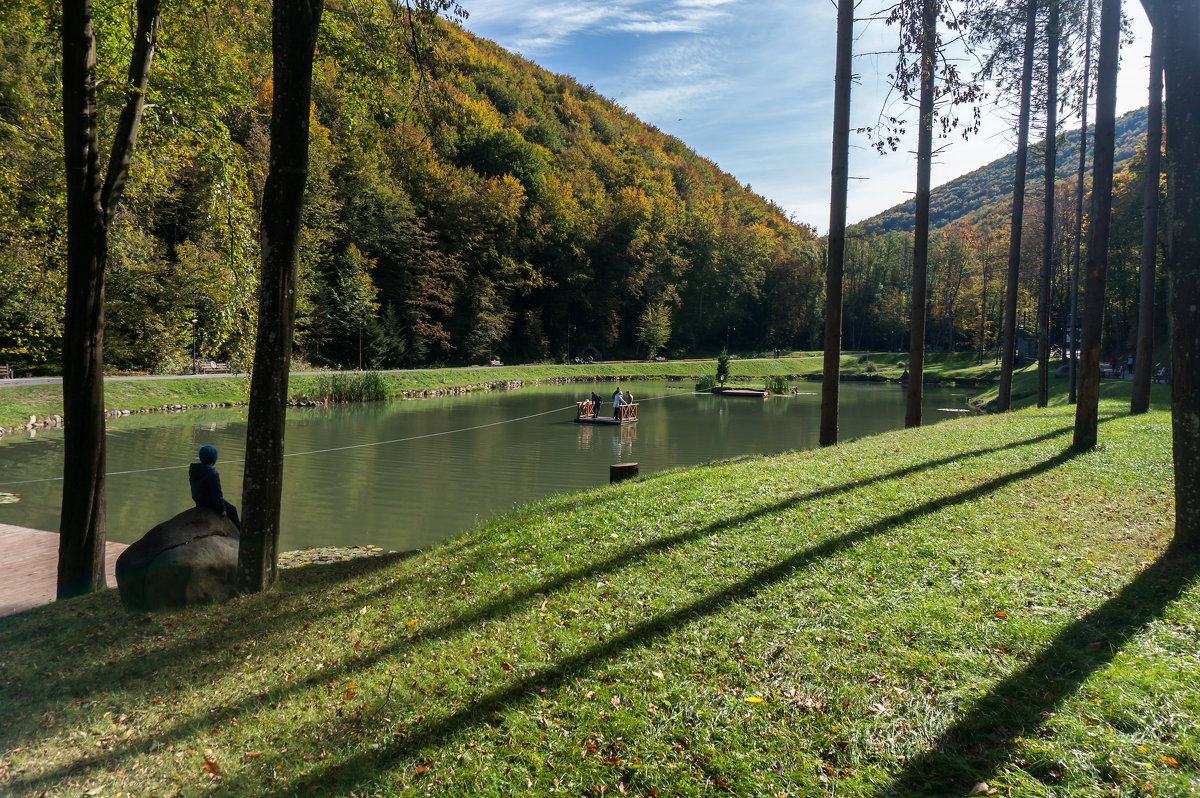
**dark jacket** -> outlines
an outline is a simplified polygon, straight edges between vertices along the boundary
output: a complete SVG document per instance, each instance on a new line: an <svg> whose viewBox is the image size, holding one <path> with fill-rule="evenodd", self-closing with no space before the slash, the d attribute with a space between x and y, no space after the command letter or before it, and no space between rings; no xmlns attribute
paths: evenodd
<svg viewBox="0 0 1200 798"><path fill-rule="evenodd" d="M224 513L226 509L219 474L213 465L199 463L191 463L189 469L189 478L192 497L198 507L209 507L219 513Z"/></svg>

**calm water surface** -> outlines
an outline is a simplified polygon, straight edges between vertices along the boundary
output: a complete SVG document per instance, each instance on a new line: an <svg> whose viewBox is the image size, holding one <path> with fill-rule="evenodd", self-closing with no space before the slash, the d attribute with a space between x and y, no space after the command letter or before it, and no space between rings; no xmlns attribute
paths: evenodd
<svg viewBox="0 0 1200 798"><path fill-rule="evenodd" d="M692 394L690 383L628 382L639 404L639 423L618 428L573 424L575 402L589 397L593 385L553 386L434 399L288 411L284 500L281 541L283 551L309 545L375 545L409 550L439 542L515 505L551 494L604 485L611 462L638 461L642 474L724 458L816 447L819 427L819 384L812 384L811 393L765 401ZM239 506L245 433L244 408L133 416L108 422L108 539L131 543L159 522L191 506L186 467L202 444L216 446L226 497ZM62 460L62 431L42 431L33 438L10 436L0 441L0 503L0 522L47 530L58 530ZM892 384L842 383L840 426L843 441L904 426L904 389ZM931 388L925 391L925 423L953 418L964 405L965 394ZM594 387L607 401L615 387L614 383Z"/></svg>

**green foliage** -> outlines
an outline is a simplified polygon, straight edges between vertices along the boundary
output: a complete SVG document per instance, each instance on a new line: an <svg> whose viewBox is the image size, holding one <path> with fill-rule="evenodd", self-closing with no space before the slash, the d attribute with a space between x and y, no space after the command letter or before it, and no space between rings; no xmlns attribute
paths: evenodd
<svg viewBox="0 0 1200 798"><path fill-rule="evenodd" d="M791 387L787 377L780 375L773 375L767 378L766 385L767 390L778 395L790 395L791 391Z"/></svg>
<svg viewBox="0 0 1200 798"><path fill-rule="evenodd" d="M707 392L718 386L718 382L715 376L708 374L703 374L698 380L695 385L695 392Z"/></svg>
<svg viewBox="0 0 1200 798"><path fill-rule="evenodd" d="M723 349L717 359L716 380L723 386L730 373L730 357L727 350Z"/></svg>
<svg viewBox="0 0 1200 798"><path fill-rule="evenodd" d="M638 328L638 341L646 350L646 359L652 359L664 347L670 338L671 330L671 309L663 303L658 303L653 305L648 305L642 314Z"/></svg>

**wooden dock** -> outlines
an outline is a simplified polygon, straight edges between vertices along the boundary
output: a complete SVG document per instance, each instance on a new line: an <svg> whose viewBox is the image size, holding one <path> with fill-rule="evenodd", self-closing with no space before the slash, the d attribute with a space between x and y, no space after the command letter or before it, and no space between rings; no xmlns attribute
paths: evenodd
<svg viewBox="0 0 1200 798"><path fill-rule="evenodd" d="M58 545L59 534L0 523L0 618L43 604L53 602L56 597ZM108 542L106 546L106 580L109 587L115 587L115 563L119 554L127 548L127 544Z"/></svg>
<svg viewBox="0 0 1200 798"><path fill-rule="evenodd" d="M711 392L716 395L735 397L761 399L765 399L769 397L769 391L762 389L722 387L715 387Z"/></svg>

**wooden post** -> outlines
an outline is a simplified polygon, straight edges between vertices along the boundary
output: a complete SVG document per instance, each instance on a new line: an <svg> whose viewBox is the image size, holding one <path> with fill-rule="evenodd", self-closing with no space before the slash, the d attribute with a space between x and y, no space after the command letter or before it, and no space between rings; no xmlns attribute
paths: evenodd
<svg viewBox="0 0 1200 798"><path fill-rule="evenodd" d="M610 465L610 484L624 480L637 477L639 473L638 463L634 462L630 463L619 463Z"/></svg>

